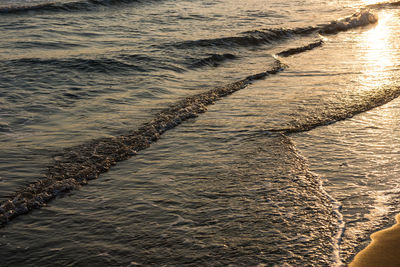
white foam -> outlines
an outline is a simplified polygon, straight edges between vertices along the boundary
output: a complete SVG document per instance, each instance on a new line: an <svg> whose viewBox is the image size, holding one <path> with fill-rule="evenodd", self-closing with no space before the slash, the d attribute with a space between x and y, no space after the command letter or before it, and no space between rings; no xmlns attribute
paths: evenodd
<svg viewBox="0 0 400 267"><path fill-rule="evenodd" d="M331 201L332 205L332 210L336 217L337 221L337 232L333 239L332 267L333 266L338 267L342 267L346 266L342 260L341 261L340 250L340 246L345 229L345 222L343 216L341 212L342 205L339 201L334 198L324 189L322 180L318 178L319 187L320 191ZM298 151L295 151L298 157L302 158L306 160ZM318 175L310 171L314 176L318 177Z"/></svg>
<svg viewBox="0 0 400 267"><path fill-rule="evenodd" d="M346 31L354 28L366 26L377 23L378 21L378 16L372 13L368 10L363 10L361 11L356 13L349 17L348 17L334 21L329 24L322 26L320 33L332 34L337 33L341 31Z"/></svg>

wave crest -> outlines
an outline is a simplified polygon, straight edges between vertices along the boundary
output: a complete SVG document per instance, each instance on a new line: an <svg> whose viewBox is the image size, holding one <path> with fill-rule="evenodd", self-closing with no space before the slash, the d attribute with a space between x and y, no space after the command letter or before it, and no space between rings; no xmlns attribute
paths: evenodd
<svg viewBox="0 0 400 267"><path fill-rule="evenodd" d="M237 59L237 56L233 55L235 54L228 53L224 53L226 54L213 54L205 58L194 60L193 59L193 63L190 64L190 67L194 68L198 67L209 66L216 67L220 65L224 61Z"/></svg>
<svg viewBox="0 0 400 267"><path fill-rule="evenodd" d="M335 34L340 32L349 30L355 28L367 26L371 24L374 24L378 22L378 16L372 13L368 10L363 10L343 19L331 22L330 24L324 25L323 25L319 31L322 34Z"/></svg>
<svg viewBox="0 0 400 267"><path fill-rule="evenodd" d="M255 46L265 44L270 44L270 43L282 40L287 39L296 35L301 35L305 36L316 32L319 29L315 27L304 27L306 28L284 29L271 29L257 30L245 32L238 36L224 37L212 39L203 39L190 41L186 41L174 44L174 46L180 48L203 47L230 47L234 46L239 47L244 47Z"/></svg>
<svg viewBox="0 0 400 267"><path fill-rule="evenodd" d="M324 24L319 26L313 26L290 29L270 29L256 30L244 32L237 36L224 37L212 39L205 39L185 41L173 44L175 47L184 49L194 47L248 47L269 44L298 36L308 36L316 33L323 34L335 34L355 28L362 27L374 24L378 21L378 17L368 10L364 10L345 18L334 21L328 24Z"/></svg>

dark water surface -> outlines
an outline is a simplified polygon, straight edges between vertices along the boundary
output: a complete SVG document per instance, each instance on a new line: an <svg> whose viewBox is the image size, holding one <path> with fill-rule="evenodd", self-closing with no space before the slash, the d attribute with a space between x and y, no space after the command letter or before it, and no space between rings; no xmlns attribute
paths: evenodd
<svg viewBox="0 0 400 267"><path fill-rule="evenodd" d="M398 2L350 1L204 1L85 0L75 1L0 1L0 225L0 265L11 266L161 266L227 266L339 266L349 262L356 252L368 243L369 234L392 223L398 211L399 138L398 134L400 107L399 65L400 53L397 39L400 27Z"/></svg>

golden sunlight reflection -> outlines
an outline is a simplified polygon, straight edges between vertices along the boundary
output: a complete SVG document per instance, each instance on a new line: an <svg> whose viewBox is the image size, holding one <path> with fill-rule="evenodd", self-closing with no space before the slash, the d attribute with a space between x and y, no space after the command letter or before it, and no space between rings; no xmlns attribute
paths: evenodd
<svg viewBox="0 0 400 267"><path fill-rule="evenodd" d="M380 3L384 0L363 0L363 4L367 5L378 4L376 3Z"/></svg>
<svg viewBox="0 0 400 267"><path fill-rule="evenodd" d="M363 54L360 59L360 63L364 65L363 69L363 73L360 77L361 83L367 87L363 89L370 89L382 86L386 83L389 82L391 73L389 69L396 63L392 60L395 58L393 54L392 31L389 25L388 25L393 15L385 13L380 13L379 18L378 25L363 34L360 41L360 49Z"/></svg>

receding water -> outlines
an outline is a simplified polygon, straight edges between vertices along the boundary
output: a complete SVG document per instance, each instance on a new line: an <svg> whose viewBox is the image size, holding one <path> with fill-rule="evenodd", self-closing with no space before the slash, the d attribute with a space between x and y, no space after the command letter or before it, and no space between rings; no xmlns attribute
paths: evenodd
<svg viewBox="0 0 400 267"><path fill-rule="evenodd" d="M370 233L394 223L395 214L400 213L398 178L400 94L399 69L400 50L397 39L400 27L398 2L382 3L371 1L267 1L125 0L85 0L81 1L0 1L0 226L0 265L11 266L183 266L258 266L338 266L348 263L356 253L368 243Z"/></svg>

